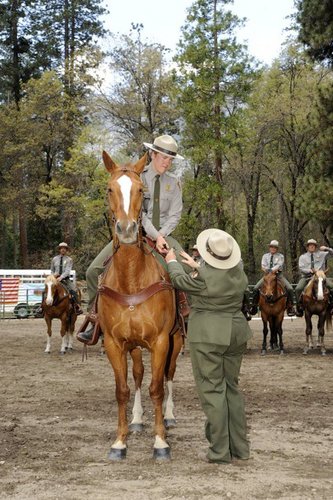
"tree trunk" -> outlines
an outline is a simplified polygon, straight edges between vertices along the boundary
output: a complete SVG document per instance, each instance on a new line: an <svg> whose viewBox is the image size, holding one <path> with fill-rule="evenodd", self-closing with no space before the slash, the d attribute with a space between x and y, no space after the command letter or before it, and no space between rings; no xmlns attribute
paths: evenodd
<svg viewBox="0 0 333 500"><path fill-rule="evenodd" d="M12 90L17 108L19 108L20 94L21 94L20 81L19 53L18 32L18 17L19 19L18 10L19 6L18 4L18 0L13 0L11 8L11 37L12 59L12 67L13 65L12 73L13 77L12 84L13 85Z"/></svg>
<svg viewBox="0 0 333 500"><path fill-rule="evenodd" d="M21 266L25 269L29 268L28 249L27 226L26 221L26 216L25 207L21 201L19 207L19 230L20 252L20 256Z"/></svg>

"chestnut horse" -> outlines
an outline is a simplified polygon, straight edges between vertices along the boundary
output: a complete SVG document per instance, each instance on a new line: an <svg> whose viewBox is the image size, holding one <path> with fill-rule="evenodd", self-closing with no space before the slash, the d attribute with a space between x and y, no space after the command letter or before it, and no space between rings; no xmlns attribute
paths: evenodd
<svg viewBox="0 0 333 500"><path fill-rule="evenodd" d="M331 314L329 310L329 291L325 284L326 282L326 275L324 271L317 270L307 285L302 295L302 303L305 314L306 328L306 345L303 352L307 355L309 349L313 349L312 326L312 315L318 315L318 334L317 347L319 347L322 355L326 355L326 349L324 344L325 326L325 321L327 327L332 328Z"/></svg>
<svg viewBox="0 0 333 500"><path fill-rule="evenodd" d="M148 349L151 354L151 381L149 390L155 412L155 429L154 458L170 458L170 449L166 440L162 406L164 395L164 376L167 380L168 394L165 403L164 418L173 422L172 382L176 365L176 360L182 346L182 338L179 330L172 337L170 334L175 323L175 294L166 271L142 240L141 214L144 188L140 175L146 164L147 159L146 155L133 165L129 164L121 167L115 164L107 153L103 152L104 164L111 175L108 182L108 195L110 211L112 216L113 252L111 263L104 273L99 289L97 308L101 329L104 335L104 346L109 360L114 370L118 408L118 422L117 437L111 447L109 454L109 460L125 459L127 447L128 424L126 410L130 392L127 382L127 353L129 352L133 361L133 372L135 383L135 394L133 412L132 429L141 431L142 425L141 385L143 376L142 348Z"/></svg>
<svg viewBox="0 0 333 500"><path fill-rule="evenodd" d="M261 316L263 323L263 339L262 350L261 352L263 355L267 353L267 344L266 340L268 332L268 328L267 323L269 323L270 329L270 346L273 351L279 346L280 354L284 354L284 347L282 337L283 333L282 326L287 300L286 294L278 278L277 272L272 272L265 272L264 276L264 280L260 290L259 307L261 311ZM279 344L277 338L279 335Z"/></svg>
<svg viewBox="0 0 333 500"><path fill-rule="evenodd" d="M62 355L73 350L73 334L77 315L71 301L70 295L66 288L57 280L55 276L51 274L45 278L45 289L43 295L42 307L44 314L44 318L47 325L47 344L45 349L45 353L50 353L51 349L52 319L57 318L61 320L61 328L60 333L62 338L62 342L60 352ZM78 291L79 296L80 298L80 291Z"/></svg>

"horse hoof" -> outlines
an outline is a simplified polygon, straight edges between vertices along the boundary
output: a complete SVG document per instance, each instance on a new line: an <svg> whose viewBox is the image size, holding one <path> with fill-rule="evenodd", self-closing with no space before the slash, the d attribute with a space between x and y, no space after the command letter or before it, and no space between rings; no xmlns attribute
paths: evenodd
<svg viewBox="0 0 333 500"><path fill-rule="evenodd" d="M176 427L176 420L174 419L164 419L164 425L167 429L170 428Z"/></svg>
<svg viewBox="0 0 333 500"><path fill-rule="evenodd" d="M307 355L308 354L308 350L306 348L305 350L304 348L303 355Z"/></svg>
<svg viewBox="0 0 333 500"><path fill-rule="evenodd" d="M60 351L59 355L60 354L62 356L64 356L66 352L64 351Z"/></svg>
<svg viewBox="0 0 333 500"><path fill-rule="evenodd" d="M116 448L111 448L111 449L108 455L108 459L112 461L120 461L126 458L126 456L127 448L118 449Z"/></svg>
<svg viewBox="0 0 333 500"><path fill-rule="evenodd" d="M44 351L44 354L49 354L50 356L50 351Z"/></svg>
<svg viewBox="0 0 333 500"><path fill-rule="evenodd" d="M165 447L167 448L154 448L153 454L153 458L156 460L170 460L171 458L170 447Z"/></svg>
<svg viewBox="0 0 333 500"><path fill-rule="evenodd" d="M142 423L132 423L134 424L130 424L129 427L130 432L135 433L137 432L138 433L142 432L144 427Z"/></svg>
<svg viewBox="0 0 333 500"><path fill-rule="evenodd" d="M322 352L321 353L322 356L326 356L326 351Z"/></svg>
<svg viewBox="0 0 333 500"><path fill-rule="evenodd" d="M267 354L267 351L266 350L262 350L261 353L262 357L263 356Z"/></svg>
<svg viewBox="0 0 333 500"><path fill-rule="evenodd" d="M284 355L285 354L284 350L281 350L280 353L280 355Z"/></svg>

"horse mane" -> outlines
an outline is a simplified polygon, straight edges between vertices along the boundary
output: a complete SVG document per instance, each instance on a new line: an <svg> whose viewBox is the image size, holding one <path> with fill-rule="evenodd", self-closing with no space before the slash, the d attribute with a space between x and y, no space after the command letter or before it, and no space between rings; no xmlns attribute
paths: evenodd
<svg viewBox="0 0 333 500"><path fill-rule="evenodd" d="M47 276L45 280L45 283L51 282L53 285L57 285L58 282L56 278L53 274L51 274Z"/></svg>

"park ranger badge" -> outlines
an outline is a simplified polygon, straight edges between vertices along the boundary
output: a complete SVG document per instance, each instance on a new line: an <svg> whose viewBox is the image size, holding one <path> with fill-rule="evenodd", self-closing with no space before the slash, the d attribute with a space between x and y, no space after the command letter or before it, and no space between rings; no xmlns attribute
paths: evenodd
<svg viewBox="0 0 333 500"><path fill-rule="evenodd" d="M166 192L170 192L171 188L171 185L170 184L166 184L165 189Z"/></svg>

